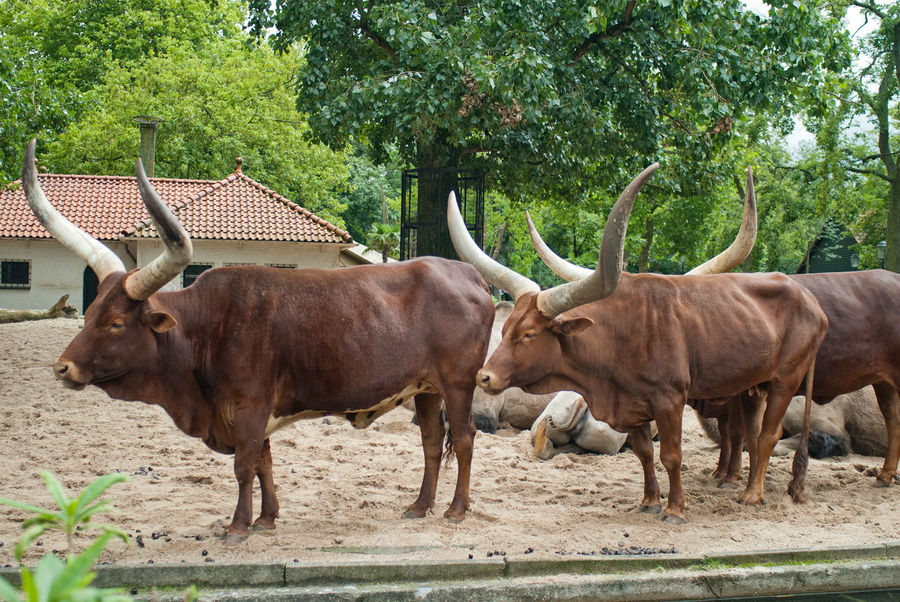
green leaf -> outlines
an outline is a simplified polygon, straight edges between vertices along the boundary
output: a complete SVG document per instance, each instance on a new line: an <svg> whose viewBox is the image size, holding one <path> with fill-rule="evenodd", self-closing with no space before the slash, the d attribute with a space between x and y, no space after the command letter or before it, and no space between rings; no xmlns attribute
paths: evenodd
<svg viewBox="0 0 900 602"><path fill-rule="evenodd" d="M20 598L16 589L9 582L2 578L0 578L0 599L1 599L7 602L20 602Z"/></svg>
<svg viewBox="0 0 900 602"><path fill-rule="evenodd" d="M91 572L93 565L105 549L112 536L112 533L105 533L98 538L86 549L76 556L69 558L63 570L59 574L53 584L52 591L53 596L62 596L72 589L79 587L85 587L90 584L94 576Z"/></svg>
<svg viewBox="0 0 900 602"><path fill-rule="evenodd" d="M6 505L28 512L48 516L52 516L51 511L25 503L10 499L0 497L0 504Z"/></svg>
<svg viewBox="0 0 900 602"><path fill-rule="evenodd" d="M128 481L129 477L124 473L112 473L102 476L88 485L77 498L77 504L75 510L76 515L84 510L83 509L95 499L113 485L117 483ZM92 514L87 514L84 516L89 516Z"/></svg>
<svg viewBox="0 0 900 602"><path fill-rule="evenodd" d="M62 484L49 471L42 471L40 474L44 481L48 490L61 510L69 511L70 501L66 495Z"/></svg>
<svg viewBox="0 0 900 602"><path fill-rule="evenodd" d="M56 580L66 570L66 563L51 553L42 557L36 566L33 573L34 583L34 588L38 595L38 600L51 600L55 599L54 592Z"/></svg>
<svg viewBox="0 0 900 602"><path fill-rule="evenodd" d="M127 532L120 528L112 525L104 525L89 523L85 523L81 526L85 529L97 529L113 535L123 540L126 544L130 545L131 540Z"/></svg>
<svg viewBox="0 0 900 602"><path fill-rule="evenodd" d="M14 557L20 562L30 544L42 534L46 530L47 526L46 524L36 524L27 529L19 539L14 549Z"/></svg>

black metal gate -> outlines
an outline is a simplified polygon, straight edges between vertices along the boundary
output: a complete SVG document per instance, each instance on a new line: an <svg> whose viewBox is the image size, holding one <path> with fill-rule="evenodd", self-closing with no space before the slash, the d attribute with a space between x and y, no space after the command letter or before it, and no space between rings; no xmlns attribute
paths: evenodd
<svg viewBox="0 0 900 602"><path fill-rule="evenodd" d="M435 255L453 259L457 257L450 240L446 216L447 199L451 190L455 192L466 226L479 246L483 248L484 230L484 174L476 171L451 168L424 168L404 171L402 177L400 260L427 255Z"/></svg>

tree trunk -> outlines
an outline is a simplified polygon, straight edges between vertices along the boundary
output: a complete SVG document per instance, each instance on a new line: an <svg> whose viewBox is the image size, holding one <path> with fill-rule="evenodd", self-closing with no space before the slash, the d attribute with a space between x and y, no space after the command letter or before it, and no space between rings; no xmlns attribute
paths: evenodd
<svg viewBox="0 0 900 602"><path fill-rule="evenodd" d="M457 150L443 143L440 136L432 145L420 149L417 168L418 172L417 195L417 211L416 256L432 255L453 259L458 259L450 237L447 222L447 205L449 193L458 188L456 166L457 168Z"/></svg>
<svg viewBox="0 0 900 602"><path fill-rule="evenodd" d="M890 195L888 211L885 256L884 267L889 270L900 273L900 164L895 169L894 176L890 183Z"/></svg>
<svg viewBox="0 0 900 602"><path fill-rule="evenodd" d="M59 299L53 307L46 311L30 310L0 310L0 323L8 323L46 319L56 318L64 316L73 316L77 314L77 310L74 307L65 305L70 295L66 294Z"/></svg>
<svg viewBox="0 0 900 602"><path fill-rule="evenodd" d="M499 257L504 237L509 225L509 221L504 221L499 230L497 234L496 241L494 248L491 254L492 258L496 261Z"/></svg>
<svg viewBox="0 0 900 602"><path fill-rule="evenodd" d="M654 226L651 218L647 218L645 226L646 231L644 244L642 245L640 254L638 260L638 271L641 273L646 273L649 269L649 251L652 244L654 232Z"/></svg>

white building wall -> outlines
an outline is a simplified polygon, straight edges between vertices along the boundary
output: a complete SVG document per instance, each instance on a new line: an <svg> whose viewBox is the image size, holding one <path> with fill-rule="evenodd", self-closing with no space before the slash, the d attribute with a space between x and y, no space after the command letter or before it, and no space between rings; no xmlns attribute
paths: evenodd
<svg viewBox="0 0 900 602"><path fill-rule="evenodd" d="M26 289L14 288L10 289L0 288L0 308L9 309L25 309L46 310L55 304L63 294L70 294L68 303L81 311L83 300L82 294L84 271L87 264L56 240L46 239L0 239L0 260L27 260L31 262L30 273L31 286ZM114 250L129 270L135 266L134 260L128 255L123 244L115 243L107 245Z"/></svg>
<svg viewBox="0 0 900 602"><path fill-rule="evenodd" d="M0 260L31 260L31 286L27 289L0 289L0 309L48 309L64 294L70 294L69 303L81 312L83 305L83 280L86 264L55 240L31 239L0 239ZM193 244L194 252L193 264L203 264L221 267L228 264L291 265L300 268L341 268L340 251L353 245L338 244L243 241L217 241L195 240ZM128 269L146 266L162 252L162 242L153 240L129 240L106 245L115 251ZM181 288L181 279L177 278L175 284L177 288Z"/></svg>

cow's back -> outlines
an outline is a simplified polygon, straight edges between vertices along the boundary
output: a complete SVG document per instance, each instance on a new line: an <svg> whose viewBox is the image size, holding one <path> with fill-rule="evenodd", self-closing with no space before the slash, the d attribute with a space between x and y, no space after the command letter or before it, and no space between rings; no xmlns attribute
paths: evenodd
<svg viewBox="0 0 900 602"><path fill-rule="evenodd" d="M859 272L808 274L797 274L790 277L812 293L829 320L829 330L816 358L815 386L814 397L824 402L837 395L856 390L867 384L885 381L900 385L895 379L900 369L900 275L886 270L870 270Z"/></svg>
<svg viewBox="0 0 900 602"><path fill-rule="evenodd" d="M329 270L291 270L246 266L207 271L187 290L186 305L214 305L206 330L201 365L208 378L217 379L217 390L242 391L250 381L276 382L279 403L276 414L288 415L307 410L343 412L349 409L367 408L399 392L399 388L421 381L456 378L472 380L486 353L494 307L486 285L473 267L459 262L430 257L404 262Z"/></svg>
<svg viewBox="0 0 900 602"><path fill-rule="evenodd" d="M633 275L619 285L628 287L620 302L616 298L620 291L595 305L603 307L601 315L606 328L614 322L617 352L629 360L628 377L617 372L616 379L631 378L634 391L644 386L649 392L663 382L667 388L682 390L692 399L716 399L729 397L774 377L781 354L801 352L790 347L792 336L802 348L801 339L811 341L824 323L823 316L809 293L781 273L767 274L721 274L671 277L648 274ZM626 318L630 314L642 316L639 321Z"/></svg>

